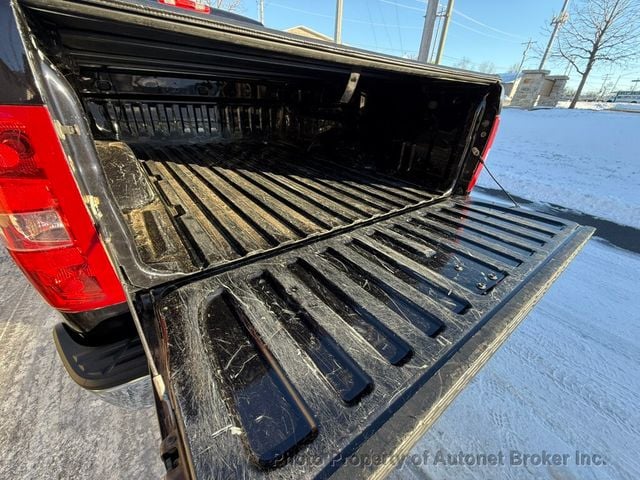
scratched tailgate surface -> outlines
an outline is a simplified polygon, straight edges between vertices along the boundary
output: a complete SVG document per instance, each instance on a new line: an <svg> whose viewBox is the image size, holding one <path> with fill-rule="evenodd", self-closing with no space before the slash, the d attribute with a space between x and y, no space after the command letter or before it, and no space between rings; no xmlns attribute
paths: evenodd
<svg viewBox="0 0 640 480"><path fill-rule="evenodd" d="M401 447L424 414L429 419L440 402L447 404L466 382L448 378L435 393L429 390L433 378L467 342L513 329L593 231L557 218L466 199L450 199L339 233L226 267L176 288L155 292L154 308L160 323L156 342L168 353L161 365L176 413L182 441L191 458L187 462L198 478L325 478L345 471L345 459L376 438L376 432L396 422L397 411L417 398L434 400L410 415L417 418L414 426L398 423L395 431L379 447L390 453ZM350 479L367 472L351 467Z"/></svg>

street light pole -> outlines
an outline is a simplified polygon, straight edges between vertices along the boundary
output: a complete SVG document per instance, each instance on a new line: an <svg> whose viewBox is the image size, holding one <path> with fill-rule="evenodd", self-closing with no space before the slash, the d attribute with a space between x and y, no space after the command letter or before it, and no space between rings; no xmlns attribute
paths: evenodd
<svg viewBox="0 0 640 480"><path fill-rule="evenodd" d="M343 5L343 0L337 0L336 7L335 32L334 30L334 41L339 44L342 43L342 27Z"/></svg>
<svg viewBox="0 0 640 480"><path fill-rule="evenodd" d="M259 0L259 20L264 26L264 0Z"/></svg>

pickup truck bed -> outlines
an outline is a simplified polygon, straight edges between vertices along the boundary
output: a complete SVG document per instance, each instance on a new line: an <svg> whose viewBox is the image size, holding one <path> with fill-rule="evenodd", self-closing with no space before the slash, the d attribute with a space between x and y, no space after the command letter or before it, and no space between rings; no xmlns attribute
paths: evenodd
<svg viewBox="0 0 640 480"><path fill-rule="evenodd" d="M514 329L590 236L592 229L541 214L473 200L468 196L486 159L499 124L501 88L497 77L409 61L279 32L222 12L195 12L149 0L0 0L0 18L6 21L8 42L0 51L0 74L9 88L0 89L0 132L3 136L0 201L12 256L52 305L65 312L66 326L55 328L57 347L71 376L83 386L122 398L142 385L141 375L150 368L162 440L161 453L170 480L185 478L273 479L381 477L433 422Z"/></svg>
<svg viewBox="0 0 640 480"><path fill-rule="evenodd" d="M124 143L100 142L99 147L112 191L125 214L146 263L157 268L175 266L178 262L183 269L206 268L351 225L433 200L436 196L417 185L383 174L344 158L311 153L294 145L274 142L244 142L224 145L206 144L159 146L133 144L131 149ZM136 188L131 188L132 178L136 179Z"/></svg>
<svg viewBox="0 0 640 480"><path fill-rule="evenodd" d="M517 324L592 231L551 217L455 197L425 206L418 206L313 242L301 242L293 248L268 253L255 260L221 268L197 280L151 292L158 323L148 337L157 339L153 349L167 353L158 359L166 376L180 431L197 478L324 478L335 472L348 456L375 442L372 453L389 455L400 452L411 437L427 428L464 385ZM481 342L483 352L452 364L452 359L465 345ZM361 466L349 475L358 478L384 468L384 464ZM442 376L444 367L466 372L451 379ZM404 404L411 414L397 413ZM374 434L384 423L386 433Z"/></svg>

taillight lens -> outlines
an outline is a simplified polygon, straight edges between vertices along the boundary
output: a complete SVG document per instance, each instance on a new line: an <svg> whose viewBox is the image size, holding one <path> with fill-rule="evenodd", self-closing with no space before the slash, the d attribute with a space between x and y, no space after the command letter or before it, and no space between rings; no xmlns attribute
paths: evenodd
<svg viewBox="0 0 640 480"><path fill-rule="evenodd" d="M45 250L53 248L68 247L74 245L57 210L50 209L34 212L29 212L10 214L0 214L0 222L6 247L13 251L22 251Z"/></svg>
<svg viewBox="0 0 640 480"><path fill-rule="evenodd" d="M50 304L61 311L72 312L86 311L124 302L124 291L99 238L68 164L47 109L42 106L0 106L0 230L7 250L34 285Z"/></svg>
<svg viewBox="0 0 640 480"><path fill-rule="evenodd" d="M493 123L486 143L481 154L481 158L483 162L486 161L491 149L495 139L500 123L500 116L495 116L494 123ZM481 173L483 166L482 162L478 162L478 163L471 179L467 187L467 192L471 191L475 185Z"/></svg>
<svg viewBox="0 0 640 480"><path fill-rule="evenodd" d="M32 176L37 176L38 170L33 160L34 154L29 138L24 134L25 126L21 124L9 122L3 122L3 128L0 132L0 176L9 177L13 175L21 177Z"/></svg>

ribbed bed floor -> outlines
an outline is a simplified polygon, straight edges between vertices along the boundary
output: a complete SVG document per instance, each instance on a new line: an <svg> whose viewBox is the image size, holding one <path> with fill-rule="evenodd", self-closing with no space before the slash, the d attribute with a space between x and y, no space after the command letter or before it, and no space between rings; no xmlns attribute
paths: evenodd
<svg viewBox="0 0 640 480"><path fill-rule="evenodd" d="M225 145L187 145L155 147L147 145L132 145L133 150L160 194L182 243L203 265L214 265L242 257L253 252L271 249L280 245L428 201L434 198L416 186L369 169L335 163L301 151L292 146L256 143Z"/></svg>

